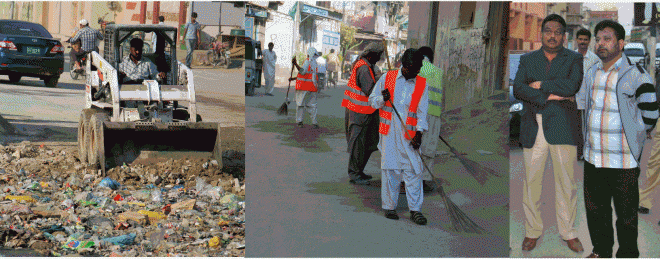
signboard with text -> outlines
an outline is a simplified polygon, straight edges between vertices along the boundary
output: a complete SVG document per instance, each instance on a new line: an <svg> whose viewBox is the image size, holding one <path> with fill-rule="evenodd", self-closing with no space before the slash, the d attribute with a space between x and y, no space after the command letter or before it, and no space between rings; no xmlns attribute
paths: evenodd
<svg viewBox="0 0 660 259"><path fill-rule="evenodd" d="M254 17L245 17L245 36L248 37L255 39L254 38Z"/></svg>

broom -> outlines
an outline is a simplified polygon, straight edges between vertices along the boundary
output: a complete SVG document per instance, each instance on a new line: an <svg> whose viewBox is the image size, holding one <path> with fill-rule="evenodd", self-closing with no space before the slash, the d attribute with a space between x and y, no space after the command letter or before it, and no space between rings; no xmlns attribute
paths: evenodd
<svg viewBox="0 0 660 259"><path fill-rule="evenodd" d="M439 135L440 140L446 145L450 148L450 152L451 152L457 157L460 162L475 179L483 186L487 178L488 174L498 177L502 176L497 172L487 167L481 165L474 161L470 160L460 153L445 141L443 137Z"/></svg>
<svg viewBox="0 0 660 259"><path fill-rule="evenodd" d="M285 117L288 113L288 103L290 102L288 98L289 90L290 92L291 81L289 81L289 83L288 87L285 101L277 111L277 114L280 115L285 115ZM292 66L290 77L291 79L295 66Z"/></svg>
<svg viewBox="0 0 660 259"><path fill-rule="evenodd" d="M429 173L431 175L432 181L439 193L442 198L448 213L450 216L450 220L454 230L458 232L479 233L485 232L486 231L469 218L456 204L451 201L440 183L438 183L436 178L428 167L425 160L418 149L414 149L420 158L424 167ZM404 130L408 138L412 139L405 126L402 119L391 98L390 99L390 103ZM385 39L382 40L385 46L385 52L389 69L390 70L392 69L387 52L387 48Z"/></svg>
<svg viewBox="0 0 660 259"><path fill-rule="evenodd" d="M435 185L446 206L447 211L450 216L450 220L454 230L458 232L479 233L483 233L486 231L469 218L456 204L451 201L446 193L443 188L441 184L438 184L436 178L428 167L424 158L420 153L419 149L414 149L420 158L425 169L428 171L432 178L432 181ZM399 113L396 108L391 99L390 98L390 102L395 113L401 123L403 128L408 138L412 139L412 138L407 130L405 130L406 127Z"/></svg>

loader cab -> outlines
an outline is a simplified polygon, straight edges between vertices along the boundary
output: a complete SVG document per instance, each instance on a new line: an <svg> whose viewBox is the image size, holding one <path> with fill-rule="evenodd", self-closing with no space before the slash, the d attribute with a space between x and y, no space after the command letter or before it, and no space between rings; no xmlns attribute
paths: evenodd
<svg viewBox="0 0 660 259"><path fill-rule="evenodd" d="M167 72L166 82L162 82L167 85L175 85L180 84L178 76L178 63L176 57L176 47L177 29L173 27L161 25L123 25L111 24L106 27L104 38L104 47L102 55L105 60L109 62L111 66L117 69L124 58L130 55L130 41L134 38L141 38L144 42L144 47L142 56L152 61L157 67L159 72ZM152 39L146 37L153 37L157 37L157 46L151 46Z"/></svg>

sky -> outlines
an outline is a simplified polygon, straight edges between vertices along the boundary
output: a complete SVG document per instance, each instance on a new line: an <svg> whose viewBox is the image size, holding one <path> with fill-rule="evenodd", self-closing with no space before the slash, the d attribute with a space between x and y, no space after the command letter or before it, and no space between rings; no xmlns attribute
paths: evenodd
<svg viewBox="0 0 660 259"><path fill-rule="evenodd" d="M600 2L584 3L583 6L585 6L592 10L597 11L607 10L614 7L618 9L618 14L619 20L618 22L622 24L626 30L626 34L630 34L630 32L633 26L634 7L632 2L624 3Z"/></svg>

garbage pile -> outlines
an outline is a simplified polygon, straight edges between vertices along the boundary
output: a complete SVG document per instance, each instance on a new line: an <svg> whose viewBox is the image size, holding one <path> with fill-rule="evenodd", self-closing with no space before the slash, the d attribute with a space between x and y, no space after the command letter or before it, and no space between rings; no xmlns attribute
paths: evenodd
<svg viewBox="0 0 660 259"><path fill-rule="evenodd" d="M0 145L0 238L0 246L6 249L32 249L41 256L187 256L245 256L245 186L243 180L222 171L217 161L206 159L168 159L164 161L145 163L133 163L110 169L105 175L80 163L75 146L58 146L36 145L26 142L4 146Z"/></svg>

